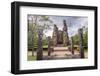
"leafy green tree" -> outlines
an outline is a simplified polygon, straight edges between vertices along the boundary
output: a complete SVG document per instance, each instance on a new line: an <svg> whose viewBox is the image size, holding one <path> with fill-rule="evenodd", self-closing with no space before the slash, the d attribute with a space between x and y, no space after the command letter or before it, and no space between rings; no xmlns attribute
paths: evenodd
<svg viewBox="0 0 100 76"><path fill-rule="evenodd" d="M73 36L73 42L75 45L79 45L79 38L78 34L77 34Z"/></svg>
<svg viewBox="0 0 100 76"><path fill-rule="evenodd" d="M84 27L81 29L85 30L83 32L83 46L87 48L88 46L88 28ZM79 35L77 34L76 33L73 37L74 46L75 45L79 45Z"/></svg>
<svg viewBox="0 0 100 76"><path fill-rule="evenodd" d="M83 46L87 48L88 46L88 28L85 26L82 27L83 31Z"/></svg>
<svg viewBox="0 0 100 76"><path fill-rule="evenodd" d="M83 36L84 43L82 44L86 47L88 47L88 31L86 31Z"/></svg>
<svg viewBox="0 0 100 76"><path fill-rule="evenodd" d="M31 44L32 48L31 46L32 50L32 56L34 56L34 43L35 39L34 41L35 33L37 30L37 25L36 27L37 23L37 16L34 16L28 15L28 33L30 36L28 36L28 41L29 39L28 44L30 44ZM33 22L34 20L34 24ZM31 39L31 43L30 41ZM27 45L29 46L31 45L29 45ZM31 34L32 35L30 35L30 34Z"/></svg>
<svg viewBox="0 0 100 76"><path fill-rule="evenodd" d="M46 32L47 29L50 29L50 25L48 24L52 23L52 19L51 21L50 18L48 16L44 16L32 15L28 15L28 48L32 48L32 55L34 55L34 48L37 48L38 42L38 30L42 30ZM47 45L47 41L46 37L44 38L43 39L43 45ZM44 36L44 35L43 34L43 36Z"/></svg>

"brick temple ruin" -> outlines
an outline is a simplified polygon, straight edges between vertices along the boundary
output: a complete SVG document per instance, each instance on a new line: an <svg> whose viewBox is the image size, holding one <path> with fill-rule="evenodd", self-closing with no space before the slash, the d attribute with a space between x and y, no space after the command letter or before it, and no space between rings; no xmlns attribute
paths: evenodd
<svg viewBox="0 0 100 76"><path fill-rule="evenodd" d="M64 25L62 30L59 30L57 26L55 24L54 26L52 38L53 46L68 46L69 44L69 39L68 32L68 28L65 20L63 20L63 23Z"/></svg>

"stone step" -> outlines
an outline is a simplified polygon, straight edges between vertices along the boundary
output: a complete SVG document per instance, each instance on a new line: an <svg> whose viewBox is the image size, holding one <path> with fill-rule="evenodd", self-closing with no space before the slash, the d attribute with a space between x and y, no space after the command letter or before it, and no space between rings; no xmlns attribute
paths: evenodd
<svg viewBox="0 0 100 76"><path fill-rule="evenodd" d="M68 47L54 47L53 50L56 51L65 51L69 50Z"/></svg>
<svg viewBox="0 0 100 76"><path fill-rule="evenodd" d="M51 55L56 56L64 56L68 54L69 55L73 54L69 51L55 51L51 53Z"/></svg>

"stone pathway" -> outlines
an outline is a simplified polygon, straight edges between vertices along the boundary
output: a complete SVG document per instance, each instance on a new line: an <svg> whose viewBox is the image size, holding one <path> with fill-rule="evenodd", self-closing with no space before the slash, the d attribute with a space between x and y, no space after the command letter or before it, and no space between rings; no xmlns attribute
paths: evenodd
<svg viewBox="0 0 100 76"><path fill-rule="evenodd" d="M74 55L72 55L70 51L54 51L56 52L52 52L51 55L52 56L44 56L43 59L46 60L52 60L55 59L53 60L58 59L74 59L78 58L76 59L80 58L79 52L76 51Z"/></svg>

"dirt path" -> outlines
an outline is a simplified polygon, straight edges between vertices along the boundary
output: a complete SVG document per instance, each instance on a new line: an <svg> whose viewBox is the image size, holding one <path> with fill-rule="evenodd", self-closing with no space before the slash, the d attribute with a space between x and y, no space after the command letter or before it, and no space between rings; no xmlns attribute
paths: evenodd
<svg viewBox="0 0 100 76"><path fill-rule="evenodd" d="M43 52L43 59L46 60L60 59L79 59L80 58L80 54L78 50L77 52L75 49L74 54L73 56L72 53L69 51L65 51L59 50L61 51L56 51L52 52L50 56L48 56L48 52ZM28 53L28 56L31 56L32 54L32 52L30 50ZM88 54L89 53L85 52L85 58L87 58ZM34 52L34 55L36 55L36 52Z"/></svg>

